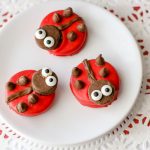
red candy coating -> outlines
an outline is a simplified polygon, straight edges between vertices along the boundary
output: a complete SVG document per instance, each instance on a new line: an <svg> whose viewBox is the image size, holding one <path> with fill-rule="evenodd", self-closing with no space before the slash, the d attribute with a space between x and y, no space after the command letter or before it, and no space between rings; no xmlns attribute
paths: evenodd
<svg viewBox="0 0 150 150"><path fill-rule="evenodd" d="M59 56L66 56L73 55L79 52L83 46L86 40L87 36L87 30L83 32L80 32L77 28L77 27L80 23L84 23L84 21L83 20L79 20L74 23L69 27L61 32L62 32L62 41L58 48L57 48L54 50L49 50L49 53ZM49 14L42 20L40 27L42 27L46 25L53 25L57 27L57 26L68 23L71 20L76 17L80 17L77 14L73 13L73 15L69 17L62 17L61 21L57 23L54 22L52 18L52 17L54 13L58 13L59 15L63 16L63 10L58 10L60 11L56 11ZM77 37L75 41L69 41L67 38L67 33L71 31L74 31L77 35Z"/></svg>
<svg viewBox="0 0 150 150"><path fill-rule="evenodd" d="M87 70L85 70L83 63L80 63L77 67L82 70L82 74L78 77L77 78L72 76L71 75L70 83L70 87L73 93L79 102L83 105L95 108L104 107L105 107L111 104L112 103L108 103L101 105L96 104L89 99L88 93L88 89L91 83L88 78L87 74ZM96 63L94 59L93 60L89 60L90 65L94 73L96 79L98 80L103 79L101 80L106 80L113 84L115 88L114 99L115 101L117 98L119 87L119 77L115 69L112 65L107 62L105 62L105 65L101 66L96 65ZM84 82L85 84L84 88L79 90L75 88L74 84L76 80L80 80ZM100 76L99 71L104 67L108 69L109 70L109 74L108 76L104 78Z"/></svg>
<svg viewBox="0 0 150 150"><path fill-rule="evenodd" d="M32 93L37 94L39 98L37 103L35 104L29 104L28 101L28 95L23 96L16 99L8 103L9 107L18 114L25 116L33 116L38 115L43 112L47 110L52 104L53 100L55 96L55 94L52 94L47 96L43 96L38 94L33 91ZM11 78L9 81L10 82L17 83L18 78L21 76L27 76L31 81L32 77L32 76L35 71L36 70L24 70L26 71L22 71L16 74L12 77ZM28 87L31 86L31 82L30 81L27 85L23 86L17 85L15 89L11 91L8 91L7 89L7 96L11 96L10 95L22 90L23 90ZM23 113L20 113L18 112L16 107L18 103L20 103L21 102L25 102L28 106L28 110Z"/></svg>

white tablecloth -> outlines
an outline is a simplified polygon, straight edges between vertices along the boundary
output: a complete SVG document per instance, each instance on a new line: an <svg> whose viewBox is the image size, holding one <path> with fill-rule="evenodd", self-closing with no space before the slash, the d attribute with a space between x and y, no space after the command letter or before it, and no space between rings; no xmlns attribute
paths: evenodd
<svg viewBox="0 0 150 150"><path fill-rule="evenodd" d="M61 150L150 150L150 53L150 6L150 0L84 0L95 4L105 8L112 13L117 17L122 20L122 21L130 30L133 34L139 45L143 58L144 71L143 84L136 104L131 112L127 118L117 127L112 132L108 134L88 142L77 145L67 146L59 146L44 145L38 142L33 141L28 138L21 137L16 133L0 118L0 150ZM0 29L1 31L6 24L18 14L22 12L32 6L43 2L48 0L0 0Z"/></svg>

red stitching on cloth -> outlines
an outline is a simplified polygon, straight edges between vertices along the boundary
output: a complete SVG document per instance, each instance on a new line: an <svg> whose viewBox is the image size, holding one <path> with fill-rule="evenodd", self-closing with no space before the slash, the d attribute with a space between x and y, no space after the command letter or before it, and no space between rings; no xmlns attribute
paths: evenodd
<svg viewBox="0 0 150 150"><path fill-rule="evenodd" d="M0 129L0 135L1 135L5 138L4 139L10 138L9 137L6 133L3 135L2 135L3 131L3 130Z"/></svg>
<svg viewBox="0 0 150 150"><path fill-rule="evenodd" d="M143 17L143 12L142 13L141 11L140 16Z"/></svg>
<svg viewBox="0 0 150 150"><path fill-rule="evenodd" d="M2 130L0 130L0 136L2 134Z"/></svg>
<svg viewBox="0 0 150 150"><path fill-rule="evenodd" d="M2 21L3 21L1 25L0 23L0 28L2 28L4 23L7 23L9 20L10 19L13 17L13 14L10 14L10 12L4 12L4 13L0 15L1 18L2 16Z"/></svg>
<svg viewBox="0 0 150 150"><path fill-rule="evenodd" d="M125 20L125 19L126 18L122 17L120 18L123 23Z"/></svg>
<svg viewBox="0 0 150 150"><path fill-rule="evenodd" d="M146 85L146 89L150 89L150 86L148 85Z"/></svg>
<svg viewBox="0 0 150 150"><path fill-rule="evenodd" d="M144 49L144 46L142 45L139 47L142 49Z"/></svg>
<svg viewBox="0 0 150 150"><path fill-rule="evenodd" d="M142 120L143 125L144 124L147 118L148 117L144 117Z"/></svg>
<svg viewBox="0 0 150 150"><path fill-rule="evenodd" d="M7 19L3 19L3 21L5 24L8 20Z"/></svg>
<svg viewBox="0 0 150 150"><path fill-rule="evenodd" d="M130 128L133 128L133 125L131 124L130 123L128 127Z"/></svg>
<svg viewBox="0 0 150 150"><path fill-rule="evenodd" d="M138 20L138 16L134 13L132 13L132 16L137 20Z"/></svg>
<svg viewBox="0 0 150 150"><path fill-rule="evenodd" d="M11 14L10 17L11 18L14 16Z"/></svg>
<svg viewBox="0 0 150 150"><path fill-rule="evenodd" d="M143 22L143 16L144 14L143 9L142 11L140 6L133 6L133 11L130 16L129 14L127 17L130 22L133 22L138 20L141 19L140 21ZM141 18L140 19L140 17L141 17Z"/></svg>
<svg viewBox="0 0 150 150"><path fill-rule="evenodd" d="M150 82L150 79L147 79L147 82Z"/></svg>
<svg viewBox="0 0 150 150"><path fill-rule="evenodd" d="M145 95L150 94L150 90L149 92L150 86L150 79L149 78L145 81L148 82L146 84L145 91L146 89L145 94L147 94Z"/></svg>
<svg viewBox="0 0 150 150"><path fill-rule="evenodd" d="M133 120L135 124L139 124L139 120L135 118Z"/></svg>
<svg viewBox="0 0 150 150"><path fill-rule="evenodd" d="M147 56L149 53L146 49L143 53L144 56Z"/></svg>
<svg viewBox="0 0 150 150"><path fill-rule="evenodd" d="M9 137L6 133L4 136L5 139L9 138Z"/></svg>
<svg viewBox="0 0 150 150"><path fill-rule="evenodd" d="M149 51L145 49L144 42L144 40L142 39L138 39L137 41L139 44L140 49L143 51L143 56L148 56L149 55Z"/></svg>
<svg viewBox="0 0 150 150"><path fill-rule="evenodd" d="M135 126L139 125L140 124L145 125L147 118L148 119L148 123L146 125L148 127L150 127L150 118L148 118L149 117L142 115L144 114L137 114L133 120L128 126L127 129L126 129L122 132L126 135L129 135L130 134L130 130Z"/></svg>
<svg viewBox="0 0 150 150"><path fill-rule="evenodd" d="M127 130L125 130L123 131L125 135L128 135L129 133L129 131Z"/></svg>
<svg viewBox="0 0 150 150"><path fill-rule="evenodd" d="M114 10L112 9L108 10L112 13L114 13Z"/></svg>
<svg viewBox="0 0 150 150"><path fill-rule="evenodd" d="M6 12L2 14L2 16L6 16L10 13L8 12Z"/></svg>
<svg viewBox="0 0 150 150"><path fill-rule="evenodd" d="M146 92L145 94L148 95L146 94L150 94L150 92Z"/></svg>
<svg viewBox="0 0 150 150"><path fill-rule="evenodd" d="M142 7L138 6L135 6L132 8L136 11L137 11Z"/></svg>
<svg viewBox="0 0 150 150"><path fill-rule="evenodd" d="M141 43L145 40L141 39L136 40L140 43Z"/></svg>
<svg viewBox="0 0 150 150"><path fill-rule="evenodd" d="M147 125L149 128L150 126L150 119Z"/></svg>
<svg viewBox="0 0 150 150"><path fill-rule="evenodd" d="M132 14L125 17L121 16L121 17L117 14L116 13L114 9L110 9L106 7L104 7L104 8L113 14L117 17L123 22L126 20L126 17L128 21L133 22L139 20L139 17L144 17L142 16L144 15L143 11L142 11L140 6L134 6L132 7L133 11L134 12L130 13ZM143 55L148 55L146 51ZM143 22L143 19L141 18L141 22Z"/></svg>

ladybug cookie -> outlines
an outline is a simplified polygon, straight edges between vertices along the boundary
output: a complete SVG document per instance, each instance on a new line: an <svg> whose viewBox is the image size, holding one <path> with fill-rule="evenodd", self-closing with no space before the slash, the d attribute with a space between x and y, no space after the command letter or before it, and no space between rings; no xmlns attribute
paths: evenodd
<svg viewBox="0 0 150 150"><path fill-rule="evenodd" d="M26 116L34 116L39 114L45 111L51 106L55 96L55 91L57 87L58 79L56 74L50 69L46 67L38 71L32 70L28 70L22 71L14 75L8 82L6 86L7 94L7 103L12 110L21 115Z"/></svg>
<svg viewBox="0 0 150 150"><path fill-rule="evenodd" d="M115 100L117 99L117 97L119 89L119 77L116 70L115 69L110 63L106 62L102 56L103 55L99 55L96 59L88 60L86 59L76 67L74 68L73 68L70 82L70 86L73 93L80 103L83 105L96 108L99 107L105 107L109 105Z"/></svg>
<svg viewBox="0 0 150 150"><path fill-rule="evenodd" d="M83 46L86 40L87 36L87 29L85 24L82 18L73 12L72 8L68 7L70 8L68 8L64 10L59 10L48 14L42 21L40 25L40 26L35 33L35 38L36 42L41 48L46 50L51 54L53 54L59 56L66 56L73 55L79 52Z"/></svg>

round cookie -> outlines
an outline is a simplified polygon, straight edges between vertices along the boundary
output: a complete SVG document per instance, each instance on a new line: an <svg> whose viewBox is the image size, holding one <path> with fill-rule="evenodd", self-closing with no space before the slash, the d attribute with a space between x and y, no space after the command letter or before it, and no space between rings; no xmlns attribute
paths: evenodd
<svg viewBox="0 0 150 150"><path fill-rule="evenodd" d="M73 68L71 77L70 82L70 87L72 91L72 92L77 99L82 105L95 108L104 107L108 106L109 105L114 101L117 99L119 88L119 77L117 72L113 66L110 63L106 62L102 56L103 55L99 55L96 59L88 60L87 59L83 60L84 61L77 66L78 67Z"/></svg>
<svg viewBox="0 0 150 150"><path fill-rule="evenodd" d="M85 43L87 38L87 29L83 19L81 17L74 13L71 7L68 8L64 10L60 10L53 12L49 13L42 21L39 28L35 33L35 40L39 47L46 50L51 54L53 54L59 56L68 56L73 55L79 52Z"/></svg>
<svg viewBox="0 0 150 150"><path fill-rule="evenodd" d="M10 108L18 114L25 116L33 116L38 115L45 111L51 106L55 96L55 91L57 87L58 79L55 73L50 69L46 67L38 71L32 70L25 70L17 73L13 76L10 79L7 83L6 87L7 97L6 101Z"/></svg>

